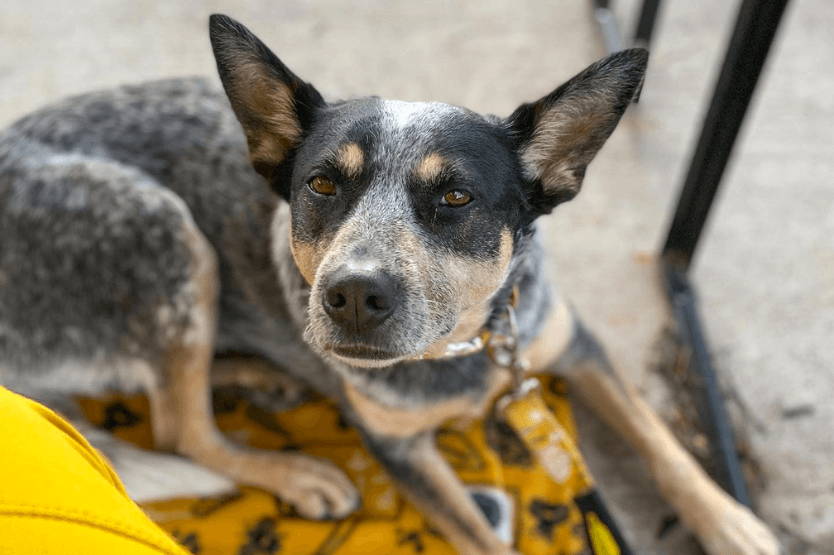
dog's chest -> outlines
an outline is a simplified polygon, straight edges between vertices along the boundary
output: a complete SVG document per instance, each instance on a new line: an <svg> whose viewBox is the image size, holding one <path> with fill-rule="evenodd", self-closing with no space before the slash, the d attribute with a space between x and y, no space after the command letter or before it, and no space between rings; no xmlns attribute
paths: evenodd
<svg viewBox="0 0 834 555"><path fill-rule="evenodd" d="M499 393L508 387L511 379L509 372L492 364L484 352L472 356L441 360L401 363L385 369L373 370L355 370L339 367L340 373L345 374L343 395L352 409L370 431L386 436L405 437L427 430L435 429L446 421L457 418L472 419L483 417Z"/></svg>

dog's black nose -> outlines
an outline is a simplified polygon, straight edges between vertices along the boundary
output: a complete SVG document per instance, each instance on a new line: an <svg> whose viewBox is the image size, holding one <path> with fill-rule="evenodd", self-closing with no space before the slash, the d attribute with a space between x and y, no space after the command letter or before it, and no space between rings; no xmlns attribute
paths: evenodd
<svg viewBox="0 0 834 555"><path fill-rule="evenodd" d="M333 320L346 331L362 335L372 332L386 320L395 310L399 291L396 279L388 273L374 268L343 268L332 275L326 285L323 302L324 309Z"/></svg>

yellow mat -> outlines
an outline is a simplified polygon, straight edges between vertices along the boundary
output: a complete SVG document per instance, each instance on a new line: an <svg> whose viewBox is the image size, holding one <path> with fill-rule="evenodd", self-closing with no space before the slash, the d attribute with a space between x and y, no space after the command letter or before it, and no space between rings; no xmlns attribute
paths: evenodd
<svg viewBox="0 0 834 555"><path fill-rule="evenodd" d="M165 500L141 505L147 514L191 552L202 555L268 555L289 553L303 555L380 554L454 554L453 550L423 517L399 495L383 471L362 446L357 434L342 422L332 402L317 398L289 411L275 414L256 408L237 395L215 395L215 409L220 429L237 441L264 449L297 449L316 456L328 458L343 469L362 494L362 510L342 521L316 522L302 519L273 495L255 488L241 487L236 494L213 498ZM478 502L507 537L511 537L517 549L526 555L571 555L587 552L582 516L573 501L579 477L572 477L564 487L556 484L505 425L491 418L470 423L450 422L438 432L437 445ZM81 401L90 421L111 430L118 436L146 448L154 448L145 397L113 397L106 400L85 400ZM575 431L563 382L549 377L541 377L545 401L560 421L575 435Z"/></svg>

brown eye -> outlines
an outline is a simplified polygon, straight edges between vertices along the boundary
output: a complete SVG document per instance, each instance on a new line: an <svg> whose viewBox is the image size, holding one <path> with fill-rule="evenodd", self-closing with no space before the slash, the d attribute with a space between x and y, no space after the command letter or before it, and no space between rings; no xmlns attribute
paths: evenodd
<svg viewBox="0 0 834 555"><path fill-rule="evenodd" d="M468 193L463 191L457 190L452 190L445 194L443 198L442 204L446 204L454 207L458 207L463 206L467 204L472 201L472 196Z"/></svg>
<svg viewBox="0 0 834 555"><path fill-rule="evenodd" d="M323 176L314 176L308 183L309 188L316 193L329 196L336 194L336 186L331 180Z"/></svg>

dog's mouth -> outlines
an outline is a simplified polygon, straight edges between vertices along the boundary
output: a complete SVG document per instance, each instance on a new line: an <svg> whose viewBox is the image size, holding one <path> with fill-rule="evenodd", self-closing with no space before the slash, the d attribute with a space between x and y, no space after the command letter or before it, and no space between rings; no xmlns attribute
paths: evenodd
<svg viewBox="0 0 834 555"><path fill-rule="evenodd" d="M404 359L404 355L372 346L357 344L359 345L334 345L326 349L332 355L343 362L354 366L365 367L380 367L389 366Z"/></svg>

